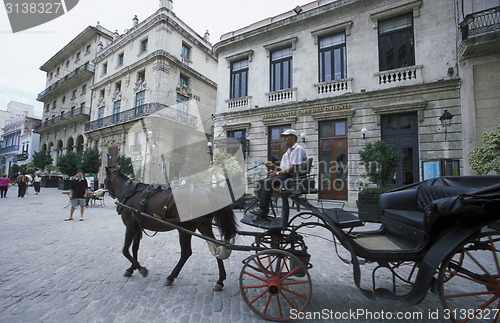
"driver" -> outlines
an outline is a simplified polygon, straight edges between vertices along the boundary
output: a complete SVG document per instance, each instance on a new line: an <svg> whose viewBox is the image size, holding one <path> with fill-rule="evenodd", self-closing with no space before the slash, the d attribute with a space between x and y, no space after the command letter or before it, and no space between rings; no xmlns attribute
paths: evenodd
<svg viewBox="0 0 500 323"><path fill-rule="evenodd" d="M286 129L281 135L284 139L285 145L287 149L283 155L279 166L269 160L264 165L272 170L266 179L259 181L257 196L259 199L259 207L249 211L259 217L264 217L268 214L272 191L280 188L284 180L292 177L299 168L303 160L307 158L306 153L304 148L297 144L298 135L296 130L292 129Z"/></svg>

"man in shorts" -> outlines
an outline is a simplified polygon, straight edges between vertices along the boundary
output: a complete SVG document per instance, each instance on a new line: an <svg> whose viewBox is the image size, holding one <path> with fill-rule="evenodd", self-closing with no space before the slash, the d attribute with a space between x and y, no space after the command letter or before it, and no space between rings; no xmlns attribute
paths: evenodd
<svg viewBox="0 0 500 323"><path fill-rule="evenodd" d="M83 177L83 170L77 170L76 178L71 181L69 198L71 202L70 216L64 220L67 221L73 220L73 214L76 207L80 205L80 221L83 221L84 212L85 208L86 198L88 186L87 181Z"/></svg>

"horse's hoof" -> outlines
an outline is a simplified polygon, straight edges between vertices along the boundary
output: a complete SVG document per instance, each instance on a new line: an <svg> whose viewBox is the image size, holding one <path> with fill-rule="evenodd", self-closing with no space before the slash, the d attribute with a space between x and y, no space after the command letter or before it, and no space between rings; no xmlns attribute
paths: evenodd
<svg viewBox="0 0 500 323"><path fill-rule="evenodd" d="M132 276L132 272L131 272L127 270L126 270L124 274L122 275L125 277L131 277Z"/></svg>
<svg viewBox="0 0 500 323"><path fill-rule="evenodd" d="M148 275L148 271L146 267L143 267L139 269L139 271L143 277L147 277Z"/></svg>
<svg viewBox="0 0 500 323"><path fill-rule="evenodd" d="M172 286L173 282L172 280L166 279L165 283L164 281L164 286Z"/></svg>
<svg viewBox="0 0 500 323"><path fill-rule="evenodd" d="M217 283L213 286L213 291L222 291L223 289L223 285L221 285Z"/></svg>

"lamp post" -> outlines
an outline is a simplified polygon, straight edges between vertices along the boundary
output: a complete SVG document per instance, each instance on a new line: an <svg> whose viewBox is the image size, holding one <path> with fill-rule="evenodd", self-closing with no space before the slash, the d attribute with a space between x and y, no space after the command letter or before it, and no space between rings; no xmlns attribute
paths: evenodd
<svg viewBox="0 0 500 323"><path fill-rule="evenodd" d="M451 119L452 119L454 115L447 111L449 110L445 109L443 114L439 117L439 119L441 123L444 128L445 137L445 141L447 141L447 130L450 125L451 127Z"/></svg>

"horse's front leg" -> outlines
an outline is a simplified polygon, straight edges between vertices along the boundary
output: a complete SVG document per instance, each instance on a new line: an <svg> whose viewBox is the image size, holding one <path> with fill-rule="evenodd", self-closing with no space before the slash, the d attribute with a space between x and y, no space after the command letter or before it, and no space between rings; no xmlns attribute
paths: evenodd
<svg viewBox="0 0 500 323"><path fill-rule="evenodd" d="M217 258L216 257L219 271L219 277L213 288L214 291L220 291L223 289L224 285L224 281L227 277L223 260ZM211 223L203 223L198 229L200 232L202 234L213 239L215 239Z"/></svg>
<svg viewBox="0 0 500 323"><path fill-rule="evenodd" d="M191 243L192 235L179 231L179 240L181 248L181 256L178 262L175 267L171 273L167 278L163 286L171 286L176 278L177 278L182 268L188 259L192 254L192 250Z"/></svg>
<svg viewBox="0 0 500 323"><path fill-rule="evenodd" d="M141 266L138 261L138 252L140 244L141 236L139 230L132 230L127 227L125 239L125 243L123 249L123 253L126 258L130 261L132 265L125 271L124 276L129 278L133 273L135 269L138 269L142 276L146 277L148 274L147 268ZM129 249L133 240L132 250L133 256L129 254Z"/></svg>

